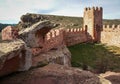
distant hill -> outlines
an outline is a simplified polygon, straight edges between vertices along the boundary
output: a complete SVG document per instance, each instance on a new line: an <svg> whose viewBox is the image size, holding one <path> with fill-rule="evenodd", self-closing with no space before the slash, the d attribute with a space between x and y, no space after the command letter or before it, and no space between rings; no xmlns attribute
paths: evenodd
<svg viewBox="0 0 120 84"><path fill-rule="evenodd" d="M41 20L46 20L44 19L49 20L50 20L50 21L59 25L57 28L63 28L61 27L68 28L81 28L83 24L83 18L81 17L73 17L63 16L49 15L35 14L27 13L26 15L22 15L21 18L22 22L19 22L16 27L17 27L21 29L21 27L24 28L26 28L37 22ZM106 24L113 25L111 24L119 25L120 23L120 19L115 19L111 20L109 19L104 19L103 22L103 24L108 25ZM5 27L9 25L17 25L15 24L1 24L0 22L0 31Z"/></svg>
<svg viewBox="0 0 120 84"><path fill-rule="evenodd" d="M2 29L9 25L15 26L16 25L16 27L21 28L19 27L24 27L24 28L28 27L36 22L40 21L41 20L45 20L43 19L49 20L54 23L58 24L59 26L55 28L63 28L61 27L68 28L81 28L83 24L83 18L81 17L75 17L61 16L52 15L48 15L34 14L28 13L25 15L21 16L21 18L23 22L24 23L19 22L18 24L5 24L0 23L0 33ZM104 19L103 22L103 24L108 25L106 24L113 25L111 24L119 25L120 23L120 19L116 19L112 20L108 19ZM0 40L1 38L1 33L0 35Z"/></svg>
<svg viewBox="0 0 120 84"><path fill-rule="evenodd" d="M13 26L17 24L4 24L0 23L0 33L2 29L9 25L12 25Z"/></svg>
<svg viewBox="0 0 120 84"><path fill-rule="evenodd" d="M1 39L1 30L7 26L9 25L14 26L17 24L4 24L0 23L0 41Z"/></svg>
<svg viewBox="0 0 120 84"><path fill-rule="evenodd" d="M36 14L28 13L25 15L21 16L21 21L23 22L19 22L18 27L18 28L22 29L20 28L26 28L37 22L41 20L46 20L44 19L49 20L50 20L50 21L55 23L59 25L57 28L63 28L61 27L68 28L81 28L83 24L83 18L81 17L75 17L61 16L52 15L48 15ZM117 25L120 24L120 19L116 19L112 20L108 19L104 19L103 22L103 24L108 25L106 24L112 25L113 24Z"/></svg>

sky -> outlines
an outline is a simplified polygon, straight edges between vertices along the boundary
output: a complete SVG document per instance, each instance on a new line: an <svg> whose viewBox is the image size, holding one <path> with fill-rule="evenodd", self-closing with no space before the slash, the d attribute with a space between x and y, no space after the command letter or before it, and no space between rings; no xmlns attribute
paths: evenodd
<svg viewBox="0 0 120 84"><path fill-rule="evenodd" d="M20 17L25 14L28 13L46 14L56 15L73 16L77 17L81 17L83 16L84 8L87 7L92 7L94 6L103 7L103 18L106 19L120 19L120 0L0 0L0 23L11 23L9 24L18 23L20 21Z"/></svg>

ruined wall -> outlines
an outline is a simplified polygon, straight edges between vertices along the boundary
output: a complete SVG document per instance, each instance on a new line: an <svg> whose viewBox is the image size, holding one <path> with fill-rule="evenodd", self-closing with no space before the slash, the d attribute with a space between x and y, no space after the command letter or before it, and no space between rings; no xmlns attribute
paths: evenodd
<svg viewBox="0 0 120 84"><path fill-rule="evenodd" d="M101 31L101 43L105 43L109 45L113 45L118 46L120 47L120 25L114 26L116 25L109 26L111 25L103 25L103 31Z"/></svg>
<svg viewBox="0 0 120 84"><path fill-rule="evenodd" d="M82 28L73 28L71 29L66 29L65 32L65 36L64 34L65 38L64 39L67 46L75 45L76 44L84 42L87 42L87 30L86 30Z"/></svg>
<svg viewBox="0 0 120 84"><path fill-rule="evenodd" d="M63 31L60 29L54 29L50 31L45 35L45 37L44 38L42 47L40 47L32 48L32 51L34 55L37 55L41 52L46 52L52 49L55 49L63 44L64 40L62 39L64 38L63 35Z"/></svg>

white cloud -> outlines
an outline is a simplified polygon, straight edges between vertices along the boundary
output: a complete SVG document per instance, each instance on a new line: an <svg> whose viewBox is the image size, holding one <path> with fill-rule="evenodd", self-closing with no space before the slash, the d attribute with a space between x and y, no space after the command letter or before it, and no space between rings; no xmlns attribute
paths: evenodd
<svg viewBox="0 0 120 84"><path fill-rule="evenodd" d="M78 7L67 7L56 11L49 13L52 15L57 15L70 16L75 16L82 17L83 15L83 11L84 9L80 6Z"/></svg>
<svg viewBox="0 0 120 84"><path fill-rule="evenodd" d="M8 20L15 21L19 21L21 15L28 13L26 12L36 13L40 13L38 12L42 13L46 12L48 14L60 15L69 16L83 16L83 11L84 7L95 6L101 6L103 7L105 12L104 13L105 18L109 17L112 18L117 18L119 13L118 14L120 7L118 3L120 2L119 0L113 1L115 2L107 0L106 1L104 0L95 0L97 1L93 0L1 0L0 5L0 22L5 21L7 22ZM110 14L108 13L113 13L114 11L114 16L110 17ZM116 15L117 13L117 17Z"/></svg>
<svg viewBox="0 0 120 84"><path fill-rule="evenodd" d="M20 16L28 12L34 12L34 9L42 10L46 10L47 9L48 10L55 7L57 3L56 4L56 0L4 0L4 2L1 2L0 5L0 12L1 10L0 16L0 20L18 20L19 21Z"/></svg>

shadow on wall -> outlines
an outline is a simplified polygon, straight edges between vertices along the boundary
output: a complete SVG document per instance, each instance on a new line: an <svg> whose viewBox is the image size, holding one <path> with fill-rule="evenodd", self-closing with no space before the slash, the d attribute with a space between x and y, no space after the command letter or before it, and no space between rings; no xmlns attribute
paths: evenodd
<svg viewBox="0 0 120 84"><path fill-rule="evenodd" d="M101 32L102 30L100 26L98 25L94 26L96 27L92 29L94 30L90 33L88 30L88 26L86 24L85 27L86 34L87 40L87 42L93 42L91 43L96 42L100 42L101 38ZM93 35L94 36L91 35L92 33Z"/></svg>
<svg viewBox="0 0 120 84"><path fill-rule="evenodd" d="M72 66L75 67L79 67L79 68L81 67L82 69L91 71L95 73L103 73L110 70L111 71L120 71L120 60L119 62L120 58L120 53L115 53L120 51L120 48L116 47L110 46L109 47L101 44L89 44L83 43L85 44L79 44L72 46L68 47L72 55Z"/></svg>

